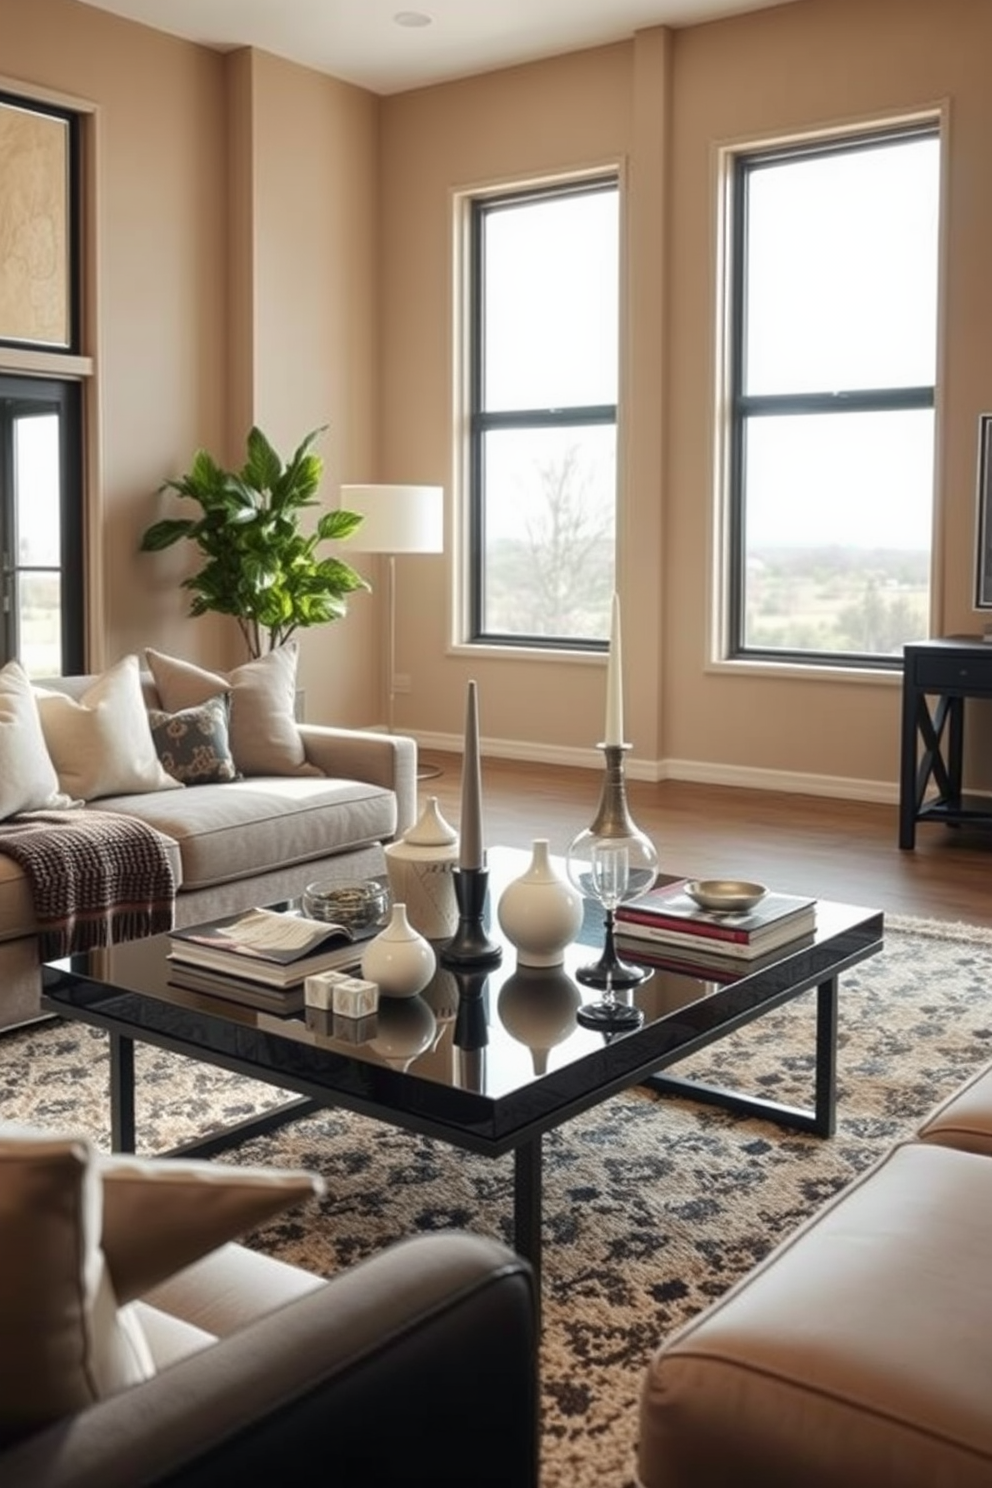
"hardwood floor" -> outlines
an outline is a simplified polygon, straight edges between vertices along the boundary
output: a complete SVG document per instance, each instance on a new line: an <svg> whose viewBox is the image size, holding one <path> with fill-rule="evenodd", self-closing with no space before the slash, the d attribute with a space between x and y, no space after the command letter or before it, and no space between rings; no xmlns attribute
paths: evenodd
<svg viewBox="0 0 992 1488"><path fill-rule="evenodd" d="M651 837L659 853L662 871L693 877L752 878L784 890L879 908L889 913L967 922L992 928L992 829L957 829L921 823L913 852L897 848L897 807L672 781L653 784L630 780L627 793L634 821ZM482 766L485 842L526 848L534 837L548 837L553 852L563 853L572 837L592 820L599 800L601 775L594 771L484 759ZM419 800L436 794L443 814L456 827L460 816L461 756L425 751L421 764L441 766L441 776L419 782Z"/></svg>

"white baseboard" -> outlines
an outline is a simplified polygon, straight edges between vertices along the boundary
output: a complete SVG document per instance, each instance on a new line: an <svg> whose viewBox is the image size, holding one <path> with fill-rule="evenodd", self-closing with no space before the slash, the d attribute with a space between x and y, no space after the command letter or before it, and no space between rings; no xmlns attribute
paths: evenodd
<svg viewBox="0 0 992 1488"><path fill-rule="evenodd" d="M655 783L670 779L705 784L887 804L898 804L898 781L876 781L673 759L659 761L639 758L633 753L626 757L625 772L630 779ZM595 748L572 748L501 739L483 738L480 745L484 757L576 768L599 769L603 762L602 752ZM463 742L461 735L415 734L419 750L461 754Z"/></svg>

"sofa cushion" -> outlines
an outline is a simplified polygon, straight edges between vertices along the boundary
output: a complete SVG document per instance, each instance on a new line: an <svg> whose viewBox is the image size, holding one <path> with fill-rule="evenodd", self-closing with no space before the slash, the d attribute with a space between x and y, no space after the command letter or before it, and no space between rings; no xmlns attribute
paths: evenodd
<svg viewBox="0 0 992 1488"><path fill-rule="evenodd" d="M688 1488L696 1484L735 1483L830 1488L837 1484L898 1484L900 1488L930 1488L937 1483L986 1488L992 1480L992 1416L988 1404L988 1382L992 1374L992 1282L987 1256L992 1226L992 1165L987 1158L913 1142L895 1149L792 1236L716 1303L669 1338L657 1351L645 1376L641 1405L639 1480L646 1488Z"/></svg>
<svg viewBox="0 0 992 1488"><path fill-rule="evenodd" d="M237 1168L192 1161L141 1159L100 1154L84 1139L0 1124L0 1443L9 1443L47 1423L151 1376L156 1364L134 1307L120 1304L274 1214L323 1190L322 1179L303 1171Z"/></svg>
<svg viewBox="0 0 992 1488"><path fill-rule="evenodd" d="M75 799L90 800L126 792L149 792L181 789L181 783L170 776L160 763L152 737L143 695L137 656L128 654L97 678L77 700L61 692L36 689L43 734L63 791Z"/></svg>
<svg viewBox="0 0 992 1488"><path fill-rule="evenodd" d="M314 767L308 764L294 715L298 653L298 644L294 640L225 674L216 673L148 648L145 655L164 709L173 712L196 706L225 689L231 692L231 749L238 770L245 775L316 775Z"/></svg>
<svg viewBox="0 0 992 1488"><path fill-rule="evenodd" d="M957 1148L963 1150L992 1156L992 1066L986 1066L973 1076L934 1109L919 1127L916 1134L919 1140Z"/></svg>
<svg viewBox="0 0 992 1488"><path fill-rule="evenodd" d="M26 673L17 661L12 660L0 669L0 819L5 819L17 813L67 804L60 792L58 777L46 745L34 691Z"/></svg>
<svg viewBox="0 0 992 1488"><path fill-rule="evenodd" d="M390 789L360 782L318 776L314 778L277 777L244 779L221 785L206 785L193 790L141 797L124 796L101 801L100 808L135 815L178 843L181 859L181 887L185 891L265 873L383 840L395 833L397 800Z"/></svg>
<svg viewBox="0 0 992 1488"><path fill-rule="evenodd" d="M238 776L229 741L230 713L230 694L226 692L210 698L201 704L172 713L158 709L149 709L148 714L153 740L161 763L171 776L186 785L230 782Z"/></svg>

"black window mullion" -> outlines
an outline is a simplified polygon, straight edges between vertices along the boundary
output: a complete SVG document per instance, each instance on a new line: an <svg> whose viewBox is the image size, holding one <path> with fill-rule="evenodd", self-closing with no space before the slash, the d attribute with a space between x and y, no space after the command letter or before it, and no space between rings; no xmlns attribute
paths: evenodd
<svg viewBox="0 0 992 1488"><path fill-rule="evenodd" d="M742 418L768 416L844 413L864 411L885 411L934 407L935 400L933 386L840 391L832 392L790 394L740 395L735 401L736 412Z"/></svg>

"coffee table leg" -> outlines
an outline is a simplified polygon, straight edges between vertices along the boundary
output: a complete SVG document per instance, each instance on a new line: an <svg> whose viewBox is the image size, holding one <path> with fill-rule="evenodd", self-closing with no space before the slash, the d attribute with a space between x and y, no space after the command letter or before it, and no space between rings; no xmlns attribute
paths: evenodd
<svg viewBox="0 0 992 1488"><path fill-rule="evenodd" d="M536 1294L540 1297L541 1267L542 1194L542 1138L539 1136L514 1148L514 1249L530 1263L534 1272Z"/></svg>
<svg viewBox="0 0 992 1488"><path fill-rule="evenodd" d="M111 1142L113 1151L134 1153L136 1134L135 1129L134 1044L133 1039L111 1032L109 1036L111 1119Z"/></svg>
<svg viewBox="0 0 992 1488"><path fill-rule="evenodd" d="M814 1095L814 1133L825 1137L834 1136L836 1125L837 1082L836 1076L839 990L837 976L817 986L816 1030L816 1055Z"/></svg>
<svg viewBox="0 0 992 1488"><path fill-rule="evenodd" d="M669 1094L721 1107L741 1115L755 1117L825 1137L833 1135L836 1127L836 1064L839 985L836 976L816 985L816 1037L814 1079L814 1103L811 1108L791 1106L753 1095L664 1072L650 1074L641 1079L640 1084L661 1094Z"/></svg>

